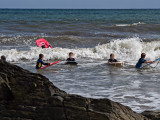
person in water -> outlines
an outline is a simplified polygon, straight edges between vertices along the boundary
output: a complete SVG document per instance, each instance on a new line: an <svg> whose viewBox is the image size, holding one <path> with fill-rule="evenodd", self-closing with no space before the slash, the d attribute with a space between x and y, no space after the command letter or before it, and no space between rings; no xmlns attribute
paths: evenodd
<svg viewBox="0 0 160 120"><path fill-rule="evenodd" d="M115 59L115 55L113 54L114 53L110 54L110 59L108 59L108 64L116 64L116 62L119 62Z"/></svg>
<svg viewBox="0 0 160 120"><path fill-rule="evenodd" d="M39 44L41 44L41 48L46 48L45 45L45 43L43 42L41 43Z"/></svg>
<svg viewBox="0 0 160 120"><path fill-rule="evenodd" d="M70 52L69 55L69 59L68 57L66 61L69 62L75 62L75 58L73 58L74 56L73 52Z"/></svg>
<svg viewBox="0 0 160 120"><path fill-rule="evenodd" d="M142 64L145 63L155 63L153 61L149 61L145 60L146 55L147 54L143 53L142 52L141 57L137 63L136 66L136 68L142 68Z"/></svg>
<svg viewBox="0 0 160 120"><path fill-rule="evenodd" d="M50 63L44 63L43 61L44 55L43 54L39 54L39 59L37 60L36 69L40 69L42 66L43 65L50 65Z"/></svg>
<svg viewBox="0 0 160 120"><path fill-rule="evenodd" d="M46 48L45 44L44 44L40 47L42 48ZM52 48L52 47L49 43L48 48Z"/></svg>
<svg viewBox="0 0 160 120"><path fill-rule="evenodd" d="M42 45L41 48L46 48L45 45Z"/></svg>
<svg viewBox="0 0 160 120"><path fill-rule="evenodd" d="M6 62L6 57L2 55L1 58L1 62Z"/></svg>

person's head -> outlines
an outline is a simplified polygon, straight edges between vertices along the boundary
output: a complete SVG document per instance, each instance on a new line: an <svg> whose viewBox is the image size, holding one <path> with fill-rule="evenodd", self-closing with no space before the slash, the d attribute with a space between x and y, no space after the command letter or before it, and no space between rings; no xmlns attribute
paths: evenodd
<svg viewBox="0 0 160 120"><path fill-rule="evenodd" d="M43 59L44 57L44 55L43 54L39 54L39 59Z"/></svg>
<svg viewBox="0 0 160 120"><path fill-rule="evenodd" d="M41 48L45 48L45 45L42 45Z"/></svg>
<svg viewBox="0 0 160 120"><path fill-rule="evenodd" d="M144 53L142 53L141 56L141 58L145 58L146 54Z"/></svg>
<svg viewBox="0 0 160 120"><path fill-rule="evenodd" d="M43 41L41 44L41 48L45 48L45 43Z"/></svg>
<svg viewBox="0 0 160 120"><path fill-rule="evenodd" d="M113 59L114 59L115 54L114 56L113 52L111 55L110 53L110 58Z"/></svg>
<svg viewBox="0 0 160 120"><path fill-rule="evenodd" d="M69 54L69 58L73 58L74 55L73 52L70 52Z"/></svg>
<svg viewBox="0 0 160 120"><path fill-rule="evenodd" d="M6 57L2 55L1 57L1 61L6 62Z"/></svg>

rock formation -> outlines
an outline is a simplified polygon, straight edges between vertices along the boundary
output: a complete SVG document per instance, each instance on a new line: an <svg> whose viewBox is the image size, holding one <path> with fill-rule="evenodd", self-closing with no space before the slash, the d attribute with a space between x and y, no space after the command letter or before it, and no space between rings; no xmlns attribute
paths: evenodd
<svg viewBox="0 0 160 120"><path fill-rule="evenodd" d="M40 74L32 73L17 66L9 63L5 63L0 61L0 120L149 120L146 114L142 115L133 111L128 107L112 101L108 99L96 99L86 98L81 96L75 95L70 95L54 86L47 78Z"/></svg>

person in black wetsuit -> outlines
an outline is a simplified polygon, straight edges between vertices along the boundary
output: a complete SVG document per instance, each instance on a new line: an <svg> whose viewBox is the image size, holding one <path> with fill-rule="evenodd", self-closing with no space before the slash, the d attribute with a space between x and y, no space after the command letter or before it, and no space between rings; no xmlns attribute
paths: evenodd
<svg viewBox="0 0 160 120"><path fill-rule="evenodd" d="M45 43L44 42L40 43L42 44L41 46L42 50L44 48L46 48L45 45Z"/></svg>
<svg viewBox="0 0 160 120"><path fill-rule="evenodd" d="M46 48L45 45L42 45L41 48Z"/></svg>
<svg viewBox="0 0 160 120"><path fill-rule="evenodd" d="M116 62L118 62L114 57L116 56L112 53L111 55L110 53L110 59L108 59L108 64L116 64Z"/></svg>
<svg viewBox="0 0 160 120"><path fill-rule="evenodd" d="M43 65L50 65L50 63L44 63L43 61L44 55L43 54L39 54L39 59L37 60L36 69L40 69L42 66Z"/></svg>
<svg viewBox="0 0 160 120"><path fill-rule="evenodd" d="M70 52L69 55L69 59L68 57L66 61L69 62L75 62L75 58L72 57L74 56L73 52Z"/></svg>

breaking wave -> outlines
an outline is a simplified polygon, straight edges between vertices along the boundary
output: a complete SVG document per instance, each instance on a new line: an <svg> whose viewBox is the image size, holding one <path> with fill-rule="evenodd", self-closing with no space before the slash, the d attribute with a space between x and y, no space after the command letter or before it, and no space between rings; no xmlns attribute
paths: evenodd
<svg viewBox="0 0 160 120"><path fill-rule="evenodd" d="M144 25L146 23L137 22L139 23L127 24L116 24L115 26L119 27L130 26L131 26Z"/></svg>
<svg viewBox="0 0 160 120"><path fill-rule="evenodd" d="M45 60L53 60L55 59L64 60L68 57L68 53L72 51L73 52L75 53L75 58L80 59L88 59L103 60L108 59L108 58L111 52L115 54L117 59L124 60L124 61L131 60L136 60L139 58L141 53L144 52L147 54L147 58L149 59L153 59L153 60L160 57L160 42L158 41L144 42L139 38L130 38L126 39L120 39L114 40L108 43L102 45L98 45L93 48L80 48L70 49L66 48L56 47L52 49L43 49L36 47L31 47L30 50L16 50L18 49L4 50L4 49L0 51L0 55L4 55L6 56L8 61L14 62L22 60L28 60L33 61L37 60L39 54L41 53L45 55Z"/></svg>

